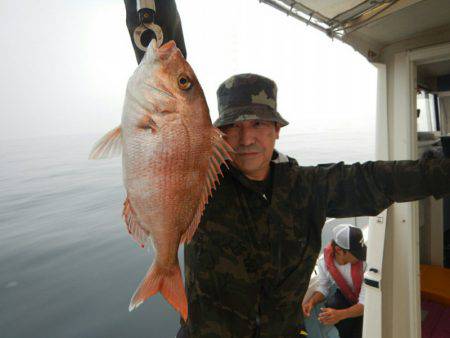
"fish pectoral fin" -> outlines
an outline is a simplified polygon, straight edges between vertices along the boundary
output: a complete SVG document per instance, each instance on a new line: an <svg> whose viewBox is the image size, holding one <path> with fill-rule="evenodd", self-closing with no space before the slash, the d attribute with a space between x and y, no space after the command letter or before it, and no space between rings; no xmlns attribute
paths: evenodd
<svg viewBox="0 0 450 338"><path fill-rule="evenodd" d="M115 157L120 155L122 151L121 132L121 126L119 126L114 129L110 131L99 140L94 146L89 156L89 159L103 159Z"/></svg>
<svg viewBox="0 0 450 338"><path fill-rule="evenodd" d="M137 220L136 216L133 210L130 202L127 196L124 203L123 214L123 218L126 224L128 232L132 235L133 239L143 248L147 242L148 236L149 238L149 233L143 228Z"/></svg>
<svg viewBox="0 0 450 338"><path fill-rule="evenodd" d="M159 127L158 126L154 120L149 115L145 115L140 121L139 123L139 127L143 129L150 129L152 133L156 133Z"/></svg>
<svg viewBox="0 0 450 338"><path fill-rule="evenodd" d="M149 128L153 131L151 132L156 133L158 129L158 127L156 123L153 119L150 118L148 124L149 122Z"/></svg>
<svg viewBox="0 0 450 338"><path fill-rule="evenodd" d="M155 260L132 297L129 307L130 312L142 304L145 300L159 292L160 292L167 301L170 304L179 312L184 320L185 322L187 320L188 312L187 298L185 293L185 289L183 285L183 280L178 262L177 264L171 267L160 267L158 263Z"/></svg>
<svg viewBox="0 0 450 338"><path fill-rule="evenodd" d="M232 160L231 153L234 151L230 145L224 140L222 132L218 128L213 128L211 136L212 149L207 172L206 173L204 183L205 181L204 187L197 210L195 214L192 222L181 238L181 242L189 243L191 240L197 228L209 198L212 194L212 190L216 188L219 184L219 174L223 176L220 166L224 164L228 167L226 160Z"/></svg>

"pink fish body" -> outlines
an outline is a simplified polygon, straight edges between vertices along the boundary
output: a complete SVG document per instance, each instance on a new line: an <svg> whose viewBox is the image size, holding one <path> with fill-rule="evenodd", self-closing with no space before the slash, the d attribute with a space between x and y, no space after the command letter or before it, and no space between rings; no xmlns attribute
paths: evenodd
<svg viewBox="0 0 450 338"><path fill-rule="evenodd" d="M193 71L172 40L159 48L152 44L128 83L123 112L121 125L104 136L93 149L90 158L104 158L116 154L122 149L124 185L127 193L123 213L128 230L135 240L143 247L152 241L155 253L154 261L132 298L130 305L130 311L138 306L149 297L160 291L165 298L186 320L188 311L186 297L177 255L179 244L190 240L195 232L213 187L218 183L218 175L221 174L220 165L230 158L231 148L224 140L220 131L212 126L206 101L201 87Z"/></svg>

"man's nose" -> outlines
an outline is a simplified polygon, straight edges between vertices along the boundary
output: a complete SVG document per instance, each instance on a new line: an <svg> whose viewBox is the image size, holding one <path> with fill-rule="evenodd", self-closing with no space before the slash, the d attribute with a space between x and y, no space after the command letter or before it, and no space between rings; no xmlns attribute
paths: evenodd
<svg viewBox="0 0 450 338"><path fill-rule="evenodd" d="M255 136L254 131L250 128L249 128L243 127L240 134L240 144L246 146L253 144L255 141Z"/></svg>

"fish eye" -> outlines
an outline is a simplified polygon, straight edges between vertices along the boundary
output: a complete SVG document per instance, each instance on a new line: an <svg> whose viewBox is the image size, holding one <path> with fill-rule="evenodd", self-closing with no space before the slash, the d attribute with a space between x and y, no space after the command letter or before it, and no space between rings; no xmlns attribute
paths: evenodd
<svg viewBox="0 0 450 338"><path fill-rule="evenodd" d="M183 90L187 90L191 88L192 84L189 78L189 77L184 74L183 74L178 77L178 87Z"/></svg>

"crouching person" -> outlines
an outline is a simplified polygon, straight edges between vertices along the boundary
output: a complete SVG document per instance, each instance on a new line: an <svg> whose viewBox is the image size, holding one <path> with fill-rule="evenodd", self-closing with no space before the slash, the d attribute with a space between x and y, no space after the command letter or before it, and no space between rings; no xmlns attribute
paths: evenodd
<svg viewBox="0 0 450 338"><path fill-rule="evenodd" d="M364 243L364 239L361 229L348 225L342 224L334 228L333 233L333 240L325 247L323 256L318 263L318 277L319 285L317 290L308 301L303 304L303 312L305 316L309 317L312 309L316 304L328 298L317 319L323 324L328 325L335 325L341 338L353 338L362 337L362 328L364 308L364 300L365 290L363 286L363 275L366 268L365 262L367 249ZM328 296L330 288L334 283L336 286L336 291L333 295Z"/></svg>

